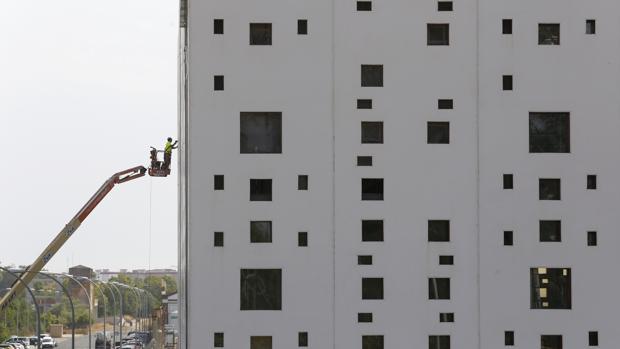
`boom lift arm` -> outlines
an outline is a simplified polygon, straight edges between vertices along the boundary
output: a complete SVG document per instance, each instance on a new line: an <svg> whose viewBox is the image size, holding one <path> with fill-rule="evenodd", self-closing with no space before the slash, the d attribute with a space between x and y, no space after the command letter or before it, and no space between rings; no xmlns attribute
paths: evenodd
<svg viewBox="0 0 620 349"><path fill-rule="evenodd" d="M4 311L15 297L17 295L24 290L24 285L32 281L37 274L58 251L79 227L89 215L113 188L117 184L124 183L141 177L145 175L148 169L142 166L137 166L132 168L116 173L108 179L61 231L36 260L28 267L24 271L21 275L22 282L15 281L8 292L0 300L0 314Z"/></svg>

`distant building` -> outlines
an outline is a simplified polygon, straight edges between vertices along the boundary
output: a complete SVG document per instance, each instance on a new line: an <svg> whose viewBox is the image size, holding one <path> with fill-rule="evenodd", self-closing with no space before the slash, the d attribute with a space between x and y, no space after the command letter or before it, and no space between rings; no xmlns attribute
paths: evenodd
<svg viewBox="0 0 620 349"><path fill-rule="evenodd" d="M108 269L101 269L97 271L97 276L98 280L104 281L108 281L112 278L120 275L124 275L133 278L143 279L149 276L157 276L161 277L165 276L169 276L176 279L177 275L177 271L173 269L153 269L149 270L143 269L137 269L130 271L126 269L121 269L118 271L112 271Z"/></svg>
<svg viewBox="0 0 620 349"><path fill-rule="evenodd" d="M84 288L86 291L87 295L90 300L90 306L91 310L98 306L97 297L94 296L94 292L95 290L93 284L89 281L81 278L92 279L96 277L96 274L92 268L83 265L79 265L69 268L68 274L75 278L82 286L78 285L75 281L68 282L68 288L69 292L74 299L78 297L84 297L82 299L86 299L84 295Z"/></svg>
<svg viewBox="0 0 620 349"><path fill-rule="evenodd" d="M179 327L178 324L178 293L173 293L161 302L164 304L164 311L166 312L165 316L166 322L165 326L167 330L173 331L177 332Z"/></svg>

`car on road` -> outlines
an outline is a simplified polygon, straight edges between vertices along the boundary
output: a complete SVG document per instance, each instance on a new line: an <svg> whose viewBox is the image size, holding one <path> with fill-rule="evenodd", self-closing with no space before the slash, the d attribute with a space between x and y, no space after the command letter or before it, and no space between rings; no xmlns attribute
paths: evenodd
<svg viewBox="0 0 620 349"><path fill-rule="evenodd" d="M29 348L29 344L28 342L24 342L21 338L16 336L13 336L7 340L6 343L13 344L24 349L28 349Z"/></svg>
<svg viewBox="0 0 620 349"><path fill-rule="evenodd" d="M53 338L48 336L49 337L44 337L41 341L41 348L53 348L57 347L57 343L56 342Z"/></svg>

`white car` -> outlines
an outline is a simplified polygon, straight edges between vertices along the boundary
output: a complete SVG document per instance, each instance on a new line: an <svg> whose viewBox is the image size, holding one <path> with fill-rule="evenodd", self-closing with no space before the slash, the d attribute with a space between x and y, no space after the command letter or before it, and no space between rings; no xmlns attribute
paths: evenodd
<svg viewBox="0 0 620 349"><path fill-rule="evenodd" d="M48 336L47 337L43 337L43 338L41 341L41 348L53 348L57 346L57 344L53 338Z"/></svg>

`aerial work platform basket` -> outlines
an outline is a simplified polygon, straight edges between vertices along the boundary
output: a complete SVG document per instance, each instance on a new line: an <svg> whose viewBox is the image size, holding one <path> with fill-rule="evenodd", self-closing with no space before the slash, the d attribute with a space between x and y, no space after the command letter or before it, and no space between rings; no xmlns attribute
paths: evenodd
<svg viewBox="0 0 620 349"><path fill-rule="evenodd" d="M159 161L157 154L164 151L151 147L150 156L151 163L148 169L148 174L153 177L166 177L170 174L170 170L169 166L170 164L165 165L164 161Z"/></svg>

